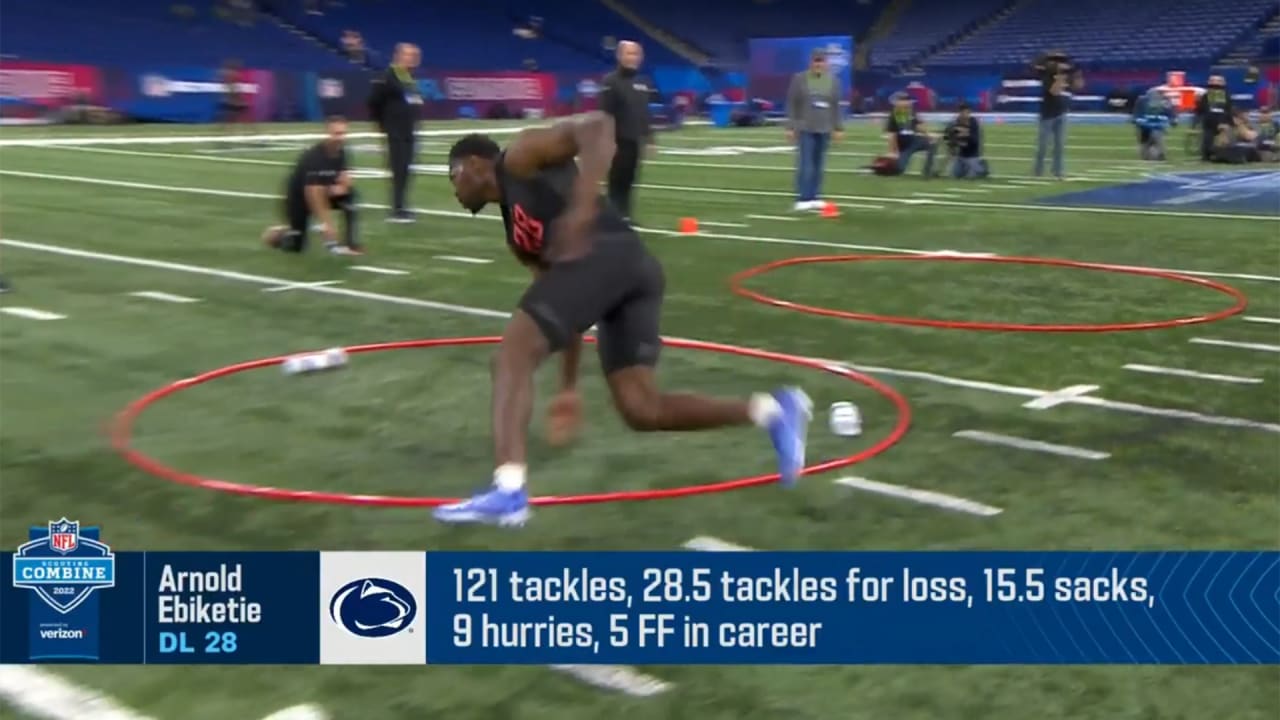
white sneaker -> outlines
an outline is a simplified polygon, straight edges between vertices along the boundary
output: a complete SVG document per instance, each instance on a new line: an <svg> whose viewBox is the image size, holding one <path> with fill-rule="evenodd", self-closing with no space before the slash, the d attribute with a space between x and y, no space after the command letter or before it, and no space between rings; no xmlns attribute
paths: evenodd
<svg viewBox="0 0 1280 720"><path fill-rule="evenodd" d="M798 212L808 211L808 210L812 209L812 203L809 201L797 201L793 207L793 211Z"/></svg>

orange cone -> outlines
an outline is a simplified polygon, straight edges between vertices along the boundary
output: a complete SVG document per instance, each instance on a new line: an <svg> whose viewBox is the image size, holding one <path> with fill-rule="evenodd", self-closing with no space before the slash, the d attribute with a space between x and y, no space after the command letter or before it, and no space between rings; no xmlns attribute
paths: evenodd
<svg viewBox="0 0 1280 720"><path fill-rule="evenodd" d="M692 234L698 232L698 222L696 218L692 217L684 217L679 220L678 230L681 234Z"/></svg>
<svg viewBox="0 0 1280 720"><path fill-rule="evenodd" d="M839 217L840 213L837 204L828 201L824 203L821 212L821 216L825 218L834 218Z"/></svg>

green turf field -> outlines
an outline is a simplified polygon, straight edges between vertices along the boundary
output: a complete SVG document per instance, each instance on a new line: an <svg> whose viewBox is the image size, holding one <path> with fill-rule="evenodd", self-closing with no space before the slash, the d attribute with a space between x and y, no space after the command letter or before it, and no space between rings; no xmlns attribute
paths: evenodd
<svg viewBox="0 0 1280 720"><path fill-rule="evenodd" d="M881 148L877 126L857 123L831 158L824 192L843 207L839 219L791 215L791 162L779 130L688 129L662 137L665 152L644 168L637 220L668 271L666 334L852 363L898 389L910 400L915 419L904 442L862 465L806 479L790 493L771 487L673 501L544 509L521 531L442 529L424 511L272 503L169 484L127 466L111 449L102 430L115 411L150 389L228 363L302 350L402 339L497 334L527 279L506 253L494 208L475 218L459 211L444 175L428 167L414 186L414 204L427 212L415 226L384 225L382 208L364 212L365 258L285 257L259 247L259 231L277 218L276 193L297 151L287 143L145 143L0 148L0 273L15 285L0 309L31 308L65 317L50 321L0 314L0 545L24 542L28 525L67 515L100 526L116 550L669 549L701 536L767 549L1275 549L1280 543L1280 221L1264 215L1231 217L1171 206L1138 211L1049 208L1036 198L1140 178L1154 168L1137 162L1127 127L1072 127L1067 183L1030 180L1031 128L991 125L986 141L997 176L985 182L868 177L856 170ZM1280 670L1216 668L780 668L642 667L671 686L652 698L608 692L550 668L57 668L57 673L157 720L257 720L282 707L314 702L331 718L806 720L954 719L1257 720L1276 717ZM357 493L456 495L482 486L490 473L487 347L356 355L347 371L287 379L274 369L233 376L174 395L140 418L136 446L185 471L253 484ZM808 316L739 299L728 291L729 274L762 263L800 255L942 250L1050 257L1198 271L1248 294L1248 311L1219 323L1133 333L1013 334L903 327ZM1029 323L1129 322L1201 314L1228 306L1230 299L1188 284L1074 269L939 261L792 266L748 281L748 287L800 303L873 313ZM769 471L770 447L751 430L684 436L632 435L613 417L593 365L587 364L588 431L575 448L557 452L533 442L531 484L540 494L673 487ZM661 376L670 385L735 395L799 382L822 408L839 399L860 404L867 431L855 441L830 436L823 415L812 434L811 457L828 459L869 447L896 421L891 404L862 386L813 370L724 355L670 349ZM204 128L5 130L0 138L194 135ZM952 508L854 490L833 482L850 476L947 495ZM1058 445L1057 453L973 441L964 430ZM418 162L442 166L450 137L429 137ZM380 170L375 140L352 140L360 166ZM366 203L386 203L386 180L360 180ZM695 237L671 232L686 215L704 223ZM1126 369L1126 365L1191 371L1192 377ZM199 302L135 296L159 292ZM1180 158L1156 171L1190 167Z"/></svg>

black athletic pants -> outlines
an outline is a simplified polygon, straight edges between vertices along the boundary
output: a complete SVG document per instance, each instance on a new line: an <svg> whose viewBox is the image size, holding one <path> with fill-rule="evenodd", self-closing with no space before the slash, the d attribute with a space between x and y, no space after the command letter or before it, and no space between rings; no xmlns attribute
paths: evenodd
<svg viewBox="0 0 1280 720"><path fill-rule="evenodd" d="M395 213L408 212L407 199L415 150L415 136L411 133L407 135L397 134L387 134L386 143L389 166L392 177L392 211Z"/></svg>
<svg viewBox="0 0 1280 720"><path fill-rule="evenodd" d="M285 199L285 214L289 228L285 236L281 240L278 246L281 250L288 252L301 252L306 249L311 216L310 209L303 195L290 193ZM346 195L330 196L330 207L342 215L344 228L344 244L353 249L359 248L357 229L357 193L353 187Z"/></svg>
<svg viewBox="0 0 1280 720"><path fill-rule="evenodd" d="M616 143L615 153L608 177L608 198L623 216L630 219L632 212L632 191L637 175L640 156L640 143L636 141L618 139Z"/></svg>

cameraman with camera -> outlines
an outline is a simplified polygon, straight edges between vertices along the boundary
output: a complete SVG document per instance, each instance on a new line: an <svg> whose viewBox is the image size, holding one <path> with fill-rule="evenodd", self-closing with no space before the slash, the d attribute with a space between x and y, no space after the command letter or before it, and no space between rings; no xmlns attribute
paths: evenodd
<svg viewBox="0 0 1280 720"><path fill-rule="evenodd" d="M973 178L978 179L989 177L989 167L982 157L981 130L978 119L972 114L970 105L966 102L960 104L957 116L945 129L944 134L949 159L952 169L952 176L957 179Z"/></svg>
<svg viewBox="0 0 1280 720"><path fill-rule="evenodd" d="M1216 147L1221 146L1220 137L1224 131L1234 130L1235 114L1230 95L1227 90L1225 78L1220 75L1211 75L1208 80L1206 91L1198 98L1193 121L1193 128L1201 128L1201 159L1206 162L1217 159Z"/></svg>
<svg viewBox="0 0 1280 720"><path fill-rule="evenodd" d="M1038 177L1043 175L1045 155L1051 138L1053 147L1052 169L1055 176L1060 180L1064 178L1063 156L1064 152L1066 121L1072 90L1080 90L1083 86L1083 77L1068 56L1062 50L1053 50L1036 60L1034 68L1042 90L1034 174Z"/></svg>

